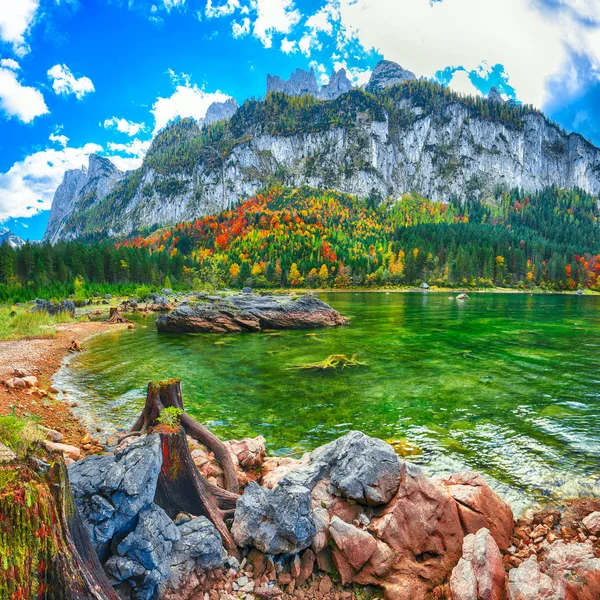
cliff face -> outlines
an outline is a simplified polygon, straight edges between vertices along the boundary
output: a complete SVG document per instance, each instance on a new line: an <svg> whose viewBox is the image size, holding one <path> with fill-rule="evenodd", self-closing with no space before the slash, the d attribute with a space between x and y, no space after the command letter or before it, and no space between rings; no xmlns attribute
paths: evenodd
<svg viewBox="0 0 600 600"><path fill-rule="evenodd" d="M107 196L123 178L125 173L121 171L108 159L92 154L89 158L89 167L66 171L61 185L57 188L52 204L50 217L44 238L44 240L54 244L63 237L63 231L66 220L77 211L87 210Z"/></svg>
<svg viewBox="0 0 600 600"><path fill-rule="evenodd" d="M202 154L193 155L193 145L168 146L169 128L156 139L141 169L133 174L102 201L87 207L71 199L69 189L87 189L77 172L68 172L55 200L47 240L70 239L99 230L112 234L126 234L141 227L185 221L223 210L275 180L294 188L303 185L323 187L364 196L375 192L384 198L414 191L434 200L486 196L497 184L534 191L553 184L563 188L579 187L593 194L600 194L600 151L577 134L567 134L540 113L489 100L462 98L423 82L411 81L390 89L388 95L372 96L356 89L332 101L313 104L306 109L291 105L296 126L280 125L285 95L269 101L249 103L240 108L229 124L226 140L202 147ZM176 139L193 139L200 134L188 125L184 136L179 132Z"/></svg>

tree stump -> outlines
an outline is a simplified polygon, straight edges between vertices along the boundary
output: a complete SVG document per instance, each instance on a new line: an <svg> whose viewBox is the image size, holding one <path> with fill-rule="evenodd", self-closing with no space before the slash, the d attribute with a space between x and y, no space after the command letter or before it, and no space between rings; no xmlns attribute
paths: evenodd
<svg viewBox="0 0 600 600"><path fill-rule="evenodd" d="M0 465L0 559L0 598L25 599L32 598L62 600L118 600L91 544L88 533L74 504L65 464L61 457L52 456L48 463L32 457L26 461L15 460Z"/></svg>
<svg viewBox="0 0 600 600"><path fill-rule="evenodd" d="M109 318L107 321L108 324L131 324L131 321L121 316L119 312L118 307L110 307Z"/></svg>
<svg viewBox="0 0 600 600"><path fill-rule="evenodd" d="M161 435L163 462L154 500L173 520L180 512L189 513L195 516L204 516L212 522L221 535L224 546L230 555L239 557L238 549L225 523L225 518L233 514L238 495L222 490L217 493L218 488L209 484L200 473L193 461L188 446L184 427L171 428L163 425L153 429Z"/></svg>
<svg viewBox="0 0 600 600"><path fill-rule="evenodd" d="M236 471L229 451L222 441L205 427L185 413L181 390L181 384L179 380L171 380L156 383L152 382L148 385L146 402L142 413L129 432L145 432L151 427L159 425L158 418L162 410L169 407L174 407L183 411L179 421L186 433L212 451L223 469L226 490L235 494L239 494L239 484Z"/></svg>

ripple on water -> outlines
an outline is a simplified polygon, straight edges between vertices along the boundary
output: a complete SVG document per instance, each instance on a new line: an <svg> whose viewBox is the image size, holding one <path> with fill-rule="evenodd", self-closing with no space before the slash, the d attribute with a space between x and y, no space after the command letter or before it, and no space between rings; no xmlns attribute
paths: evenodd
<svg viewBox="0 0 600 600"><path fill-rule="evenodd" d="M152 318L143 322L147 327L92 338L87 345L90 351L77 356L55 377L55 385L76 399L87 418L114 428L129 426L141 409L148 380L181 377L187 410L224 438L265 435L271 453L282 454L309 450L355 428L384 439L405 440L422 449L422 454L411 458L431 475L466 469L480 470L517 511L535 499L598 493L600 437L595 418L600 407L596 351L600 345L600 297L574 302L570 296L529 296L513 294L474 294L470 302L456 303L443 294L325 294L321 296L352 320L348 327L320 331L313 338L300 331L287 331L277 336L244 334L227 336L201 335L157 335ZM319 361L332 353L356 354L368 366L324 374L286 370L289 366Z"/></svg>

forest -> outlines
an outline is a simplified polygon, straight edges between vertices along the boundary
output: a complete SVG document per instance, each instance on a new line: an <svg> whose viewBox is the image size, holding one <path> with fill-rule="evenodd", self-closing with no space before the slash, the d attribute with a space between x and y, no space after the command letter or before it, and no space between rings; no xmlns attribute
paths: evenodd
<svg viewBox="0 0 600 600"><path fill-rule="evenodd" d="M275 186L222 213L116 240L112 239L87 244L79 241L50 244L28 244L16 250L5 244L0 247L0 300L4 302L28 301L36 297L59 298L74 294L82 300L91 295L113 291L139 295L152 288L204 289L208 286L271 288L348 288L432 285L453 288L484 288L501 287L554 290L597 289L600 285L600 236L598 200L582 191L550 188L535 194L526 194L522 190L500 191L487 199L444 203L431 201L414 194L386 200L373 195L364 199L332 191Z"/></svg>

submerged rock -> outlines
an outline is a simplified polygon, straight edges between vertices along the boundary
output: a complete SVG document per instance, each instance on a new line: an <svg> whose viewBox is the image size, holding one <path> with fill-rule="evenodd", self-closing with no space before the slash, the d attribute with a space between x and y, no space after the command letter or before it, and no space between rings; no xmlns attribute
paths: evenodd
<svg viewBox="0 0 600 600"><path fill-rule="evenodd" d="M290 296L259 296L245 293L223 298L211 299L209 303L194 307L182 306L168 314L162 315L155 321L158 331L179 333L188 332L224 333L231 332L252 331L256 332L266 329L290 329L313 328L344 325L349 321L324 302L312 295L303 296L297 299Z"/></svg>

